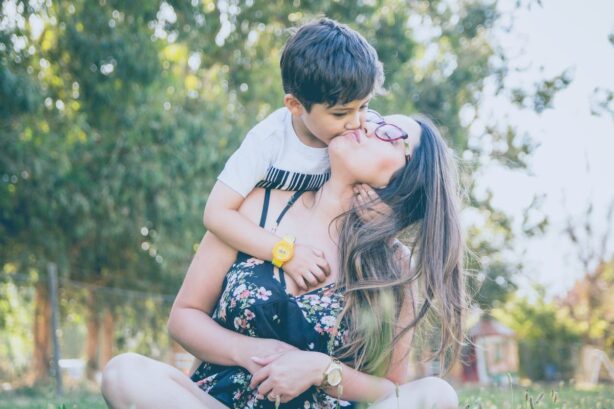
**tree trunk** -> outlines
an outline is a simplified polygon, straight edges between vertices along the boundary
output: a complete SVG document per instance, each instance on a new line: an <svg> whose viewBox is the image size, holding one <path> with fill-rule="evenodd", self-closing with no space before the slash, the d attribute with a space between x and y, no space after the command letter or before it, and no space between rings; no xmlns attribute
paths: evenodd
<svg viewBox="0 0 614 409"><path fill-rule="evenodd" d="M86 378L89 380L95 380L95 376L99 369L97 357L98 346L99 326L100 322L96 304L96 298L91 289L87 299L86 310L87 308L87 325L86 346L85 350L86 356Z"/></svg>
<svg viewBox="0 0 614 409"><path fill-rule="evenodd" d="M51 331L50 327L51 323L51 307L49 297L48 289L45 282L40 282L36 285L35 292L35 305L33 329L34 346L32 376L32 383L44 380L49 376L50 372L51 350Z"/></svg>
<svg viewBox="0 0 614 409"><path fill-rule="evenodd" d="M102 340L100 358L99 363L99 367L103 369L106 364L113 356L114 351L115 331L115 324L113 312L111 308L105 307L103 312L102 331Z"/></svg>

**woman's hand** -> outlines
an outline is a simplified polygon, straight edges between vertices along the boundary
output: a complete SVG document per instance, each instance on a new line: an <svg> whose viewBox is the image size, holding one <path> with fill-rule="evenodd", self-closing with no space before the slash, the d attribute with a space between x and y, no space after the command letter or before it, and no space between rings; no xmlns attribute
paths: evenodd
<svg viewBox="0 0 614 409"><path fill-rule="evenodd" d="M364 223L370 222L379 218L388 216L392 213L392 209L380 199L377 193L367 184L359 184L354 187L354 204L359 207L357 211L359 216Z"/></svg>
<svg viewBox="0 0 614 409"><path fill-rule="evenodd" d="M280 402L285 403L296 397L313 385L318 385L322 382L323 374L330 362L330 357L322 353L297 350L293 350L262 357L253 357L254 362L262 367L253 375L250 385L251 389L257 388L260 400L266 397L273 402L278 396Z"/></svg>
<svg viewBox="0 0 614 409"><path fill-rule="evenodd" d="M264 366L263 365L254 360L253 357L274 356L289 351L298 350L296 347L281 341L275 339L255 338L250 339L251 343L242 351L237 351L240 355L237 359L238 365L248 370L253 375Z"/></svg>

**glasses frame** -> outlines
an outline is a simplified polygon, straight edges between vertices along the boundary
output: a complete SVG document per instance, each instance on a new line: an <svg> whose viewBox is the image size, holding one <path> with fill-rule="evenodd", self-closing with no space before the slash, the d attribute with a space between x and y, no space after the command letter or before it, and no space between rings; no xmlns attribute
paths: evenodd
<svg viewBox="0 0 614 409"><path fill-rule="evenodd" d="M399 127L393 124L386 122L381 114L374 110L368 108L367 113L366 122L370 122L378 125L373 132L377 138L383 141L391 143L400 140L404 140L408 139L409 135L403 130ZM385 127L392 127L396 130L400 132L400 136L393 138L385 137L380 135L381 131ZM406 161L409 161L411 158L411 154L407 153L406 155ZM369 118L368 114L371 114L372 118ZM373 115L376 119L374 121Z"/></svg>

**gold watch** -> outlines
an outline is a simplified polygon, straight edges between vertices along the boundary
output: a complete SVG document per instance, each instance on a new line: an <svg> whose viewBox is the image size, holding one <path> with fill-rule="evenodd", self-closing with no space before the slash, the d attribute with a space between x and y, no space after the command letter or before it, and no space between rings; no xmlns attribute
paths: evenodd
<svg viewBox="0 0 614 409"><path fill-rule="evenodd" d="M294 253L294 247L295 237L287 235L274 245L272 252L272 262L276 267L280 268L288 261L293 257Z"/></svg>
<svg viewBox="0 0 614 409"><path fill-rule="evenodd" d="M323 380L320 387L325 388L331 388L340 387L342 380L342 371L343 369L340 361L336 359L332 358L331 362L327 368L324 372L323 376Z"/></svg>

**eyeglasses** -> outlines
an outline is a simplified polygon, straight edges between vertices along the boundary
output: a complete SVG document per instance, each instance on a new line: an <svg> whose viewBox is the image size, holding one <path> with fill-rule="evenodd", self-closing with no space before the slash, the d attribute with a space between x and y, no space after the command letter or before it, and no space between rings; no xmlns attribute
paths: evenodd
<svg viewBox="0 0 614 409"><path fill-rule="evenodd" d="M376 111L369 109L366 114L365 121L378 125L374 131L375 136L379 139L386 142L394 142L400 140L404 140L408 139L408 134L397 126L386 122L382 116ZM406 158L408 161L411 157L410 153L406 153ZM407 146L406 151L409 149Z"/></svg>

